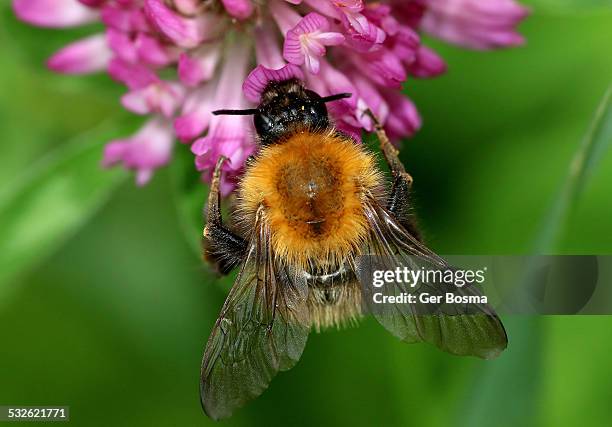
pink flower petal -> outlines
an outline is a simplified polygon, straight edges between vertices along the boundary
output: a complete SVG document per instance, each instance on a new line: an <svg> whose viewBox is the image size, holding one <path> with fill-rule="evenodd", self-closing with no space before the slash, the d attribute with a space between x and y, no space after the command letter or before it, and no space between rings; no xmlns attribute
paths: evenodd
<svg viewBox="0 0 612 427"><path fill-rule="evenodd" d="M122 105L127 109L137 114L144 115L154 113L160 114L168 118L172 117L184 98L184 91L180 84L163 82L149 84L149 86L131 91L122 97Z"/></svg>
<svg viewBox="0 0 612 427"><path fill-rule="evenodd" d="M102 163L103 167L110 167L115 165L121 162L124 156L127 149L128 145L125 140L116 140L111 142L110 142L105 146L104 151Z"/></svg>
<svg viewBox="0 0 612 427"><path fill-rule="evenodd" d="M197 46L204 41L214 37L222 27L224 21L219 16L211 14L199 14L193 18L189 18L181 16L165 5L162 0L145 0L145 11L147 15L162 33L180 47L188 48L192 48Z"/></svg>
<svg viewBox="0 0 612 427"><path fill-rule="evenodd" d="M16 15L19 19L34 25L44 27L69 27L82 25L95 21L98 17L98 13L94 10L85 6L76 0L13 0L13 8Z"/></svg>
<svg viewBox="0 0 612 427"><path fill-rule="evenodd" d="M297 25L287 32L284 46L283 55L286 60L292 64L301 65L306 64L306 68L312 73L315 74L319 73L320 63L318 58L324 56L326 52L325 46L338 45L344 42L344 37L341 33L333 32L329 32L330 26L329 21L323 16L316 13L310 13L300 20Z"/></svg>
<svg viewBox="0 0 612 427"><path fill-rule="evenodd" d="M98 34L75 42L65 47L53 55L47 62L48 67L54 71L67 74L85 74L102 71L107 68L112 56L112 53L107 44L104 34Z"/></svg>
<svg viewBox="0 0 612 427"><path fill-rule="evenodd" d="M331 1L311 0L303 0L306 4L316 11L328 17L333 19L338 20L342 19L342 14L338 8Z"/></svg>
<svg viewBox="0 0 612 427"><path fill-rule="evenodd" d="M393 16L402 24L407 25L413 28L418 28L425 12L427 8L427 1L425 0L410 1L400 0L390 0Z"/></svg>
<svg viewBox="0 0 612 427"><path fill-rule="evenodd" d="M210 43L202 46L196 50L189 53L182 53L179 58L178 67L179 78L185 85L193 87L198 85L204 81L209 80L213 75L220 59L221 55L221 45L217 43Z"/></svg>
<svg viewBox="0 0 612 427"><path fill-rule="evenodd" d="M391 90L386 90L383 95L389 105L390 113L385 123L385 127L389 135L394 141L404 137L411 136L419 130L422 124L421 118L416 108L410 99L403 95L399 92Z"/></svg>
<svg viewBox="0 0 612 427"><path fill-rule="evenodd" d="M138 58L144 62L154 67L163 67L169 65L176 60L177 56L176 52L172 49L163 44L160 40L145 33L139 33L136 38L135 42Z"/></svg>
<svg viewBox="0 0 612 427"><path fill-rule="evenodd" d="M132 112L136 114L143 115L149 114L150 108L147 101L145 89L139 89L129 92L121 97L121 103L123 107Z"/></svg>
<svg viewBox="0 0 612 427"><path fill-rule="evenodd" d="M109 47L117 57L127 62L134 63L138 61L138 53L134 42L128 33L109 27L106 32L106 40Z"/></svg>
<svg viewBox="0 0 612 427"><path fill-rule="evenodd" d="M345 36L343 34L336 32L324 32L326 33L321 33L317 35L317 40L321 42L324 46L334 46L342 44L345 40Z"/></svg>
<svg viewBox="0 0 612 427"><path fill-rule="evenodd" d="M252 102L259 103L263 92L269 83L287 80L294 78L302 80L304 79L304 75L300 69L300 68L293 64L289 64L278 70L269 69L260 65L253 70L248 76L243 85L243 91L247 99Z"/></svg>
<svg viewBox="0 0 612 427"><path fill-rule="evenodd" d="M136 184L141 187L145 185L151 180L153 176L154 170L149 168L141 168L136 171Z"/></svg>
<svg viewBox="0 0 612 427"><path fill-rule="evenodd" d="M383 48L378 51L352 58L356 65L362 69L374 82L382 86L399 89L401 85L407 78L407 72L399 58L386 48Z"/></svg>
<svg viewBox="0 0 612 427"><path fill-rule="evenodd" d="M253 3L249 0L221 0L226 11L232 16L238 19L242 20L247 18L251 16L254 10Z"/></svg>
<svg viewBox="0 0 612 427"><path fill-rule="evenodd" d="M319 31L329 31L330 27L329 21L323 16L317 13L313 12L303 17L298 24L291 30L299 35L304 34L311 33Z"/></svg>
<svg viewBox="0 0 612 427"><path fill-rule="evenodd" d="M357 104L355 109L355 113L353 117L343 117L343 119L354 126L362 128L369 132L374 131L374 124L370 116L365 112L368 110L372 111L381 122L385 122L389 113L389 108L386 102L376 86L363 76L358 73L351 73L349 77L357 89Z"/></svg>
<svg viewBox="0 0 612 427"><path fill-rule="evenodd" d="M136 170L136 180L138 185L145 185L150 179L154 170L168 163L170 160L174 143L174 138L171 125L168 121L158 118L149 121L132 137L125 139L112 141L105 147L103 161L102 163L104 167L110 167L121 163L126 169Z"/></svg>
<svg viewBox="0 0 612 427"><path fill-rule="evenodd" d="M107 0L77 0L81 3L87 6L94 7L94 8L102 6Z"/></svg>
<svg viewBox="0 0 612 427"><path fill-rule="evenodd" d="M465 47L483 50L521 45L524 41L522 36L516 32L516 27L529 13L529 9L522 6L513 0L490 0L485 2L477 0L429 0L427 11L423 19L422 26L424 30L433 35L449 42Z"/></svg>
<svg viewBox="0 0 612 427"><path fill-rule="evenodd" d="M363 13L369 21L379 27L389 36L395 35L399 27L399 23L396 18L391 13L392 9L390 5L377 3L375 4L368 4Z"/></svg>
<svg viewBox="0 0 612 427"><path fill-rule="evenodd" d="M270 13L280 30L282 35L284 35L296 25L297 25L301 18L301 16L295 9L290 7L285 2L277 0L273 0L269 2L269 7Z"/></svg>
<svg viewBox="0 0 612 427"><path fill-rule="evenodd" d="M368 19L361 13L365 7L363 0L335 0L331 3L341 12L343 21L346 27L352 27L356 32L365 34L370 31L368 27L370 26Z"/></svg>
<svg viewBox="0 0 612 427"><path fill-rule="evenodd" d="M254 149L251 135L252 129L249 118L242 116L224 116L220 117L215 117L207 136L196 140L190 149L198 158L196 164L199 170L207 169L214 166L219 156L223 156L227 157L229 161L224 167L225 169L238 170L242 168L247 157L251 154Z"/></svg>
<svg viewBox="0 0 612 427"><path fill-rule="evenodd" d="M282 56L282 54L276 35L276 29L271 26L273 25L264 25L256 27L255 31L255 46L257 63L266 67L276 69L283 67L286 63Z"/></svg>
<svg viewBox="0 0 612 427"><path fill-rule="evenodd" d="M107 26L127 33L140 32L150 32L151 30L149 23L142 8L128 8L112 3L106 3L101 10L101 19Z"/></svg>
<svg viewBox="0 0 612 427"><path fill-rule="evenodd" d="M208 128L214 107L214 91L217 85L215 80L198 89L189 95L186 100L183 107L182 115L175 120L174 127L177 135L182 142L189 142L198 137Z"/></svg>
<svg viewBox="0 0 612 427"><path fill-rule="evenodd" d="M194 112L177 118L174 123L175 132L182 143L187 143L202 134L210 122L210 118L206 118L209 116L204 115L200 119Z"/></svg>
<svg viewBox="0 0 612 427"><path fill-rule="evenodd" d="M424 46L420 46L417 52L415 62L409 66L410 74L418 78L430 78L435 77L446 72L447 68L446 64L443 59L438 56L434 51Z"/></svg>
<svg viewBox="0 0 612 427"><path fill-rule="evenodd" d="M392 44L391 52L401 61L407 64L413 63L416 59L418 50L422 44L418 33L408 26L401 26L391 40Z"/></svg>
<svg viewBox="0 0 612 427"><path fill-rule="evenodd" d="M253 131L252 125L246 116L215 116L208 135L206 137L198 139L192 146L192 151L196 156L196 169L203 171L211 171L220 156L224 156L229 159L224 163L222 176L225 175L236 177L243 168L246 160L255 150L255 146L251 135ZM235 185L227 184L225 192L231 191Z"/></svg>
<svg viewBox="0 0 612 427"><path fill-rule="evenodd" d="M131 90L140 89L147 86L152 83L158 82L159 80L155 73L147 67L141 64L136 64L127 62L119 58L115 58L110 61L108 71L111 77L127 85Z"/></svg>
<svg viewBox="0 0 612 427"><path fill-rule="evenodd" d="M349 98L340 100L333 103L333 105L340 106L344 105L348 109L353 109L356 107L357 97L356 98L357 90L347 75L338 69L332 66L326 61L322 63L320 78L324 81L326 86L325 95L332 95L340 93L349 93L353 95Z"/></svg>

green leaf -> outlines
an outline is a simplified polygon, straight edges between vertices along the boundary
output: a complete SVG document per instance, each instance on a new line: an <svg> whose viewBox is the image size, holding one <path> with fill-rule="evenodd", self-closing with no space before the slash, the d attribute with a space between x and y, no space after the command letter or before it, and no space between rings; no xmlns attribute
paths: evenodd
<svg viewBox="0 0 612 427"><path fill-rule="evenodd" d="M181 228L188 242L199 258L201 257L202 251L201 241L204 224L203 209L205 204L208 191L208 187L202 181L199 173L195 170L194 157L186 147L179 146L176 151L170 169L175 204L179 218Z"/></svg>
<svg viewBox="0 0 612 427"><path fill-rule="evenodd" d="M591 125L581 144L576 152L570 165L568 176L555 202L545 220L545 224L539 237L536 246L538 253L551 252L562 236L565 227L585 186L603 155L612 143L612 110L611 106L612 96L612 85L606 92L596 112Z"/></svg>
<svg viewBox="0 0 612 427"><path fill-rule="evenodd" d="M573 12L608 9L611 9L612 3L610 0L532 0L523 2L538 9L542 9L546 11L559 12Z"/></svg>
<svg viewBox="0 0 612 427"><path fill-rule="evenodd" d="M541 353L543 345L541 319L534 317L522 317L514 316L505 323L509 333L509 344L508 349L498 360L480 363L487 364L475 375L468 393L460 404L460 416L456 415L458 420L457 425L469 427L490 426L521 426L528 427L537 425L535 414L538 408L535 396L540 383L540 373L542 368Z"/></svg>
<svg viewBox="0 0 612 427"><path fill-rule="evenodd" d="M506 323L509 339L508 350L498 359L488 363L483 368L473 386L478 392L467 396L461 410L467 417L459 425L474 426L487 426L492 424L504 426L521 425L527 426L535 425L537 407L534 398L540 386L539 374L542 365L541 354L543 335L541 317L515 317ZM610 106L612 86L606 93L594 117L592 124L574 156L571 164L568 178L558 198L547 216L535 248L535 253L550 252L554 251L554 245L562 233L565 223L588 180L603 154L612 142L612 110ZM533 268L528 266L522 281L517 287L528 287L534 283ZM504 414L502 419L498 419L500 414Z"/></svg>
<svg viewBox="0 0 612 427"><path fill-rule="evenodd" d="M0 195L0 279L0 300L9 289L7 284L49 255L83 224L107 200L114 189L128 176L126 172L119 170L105 170L101 168L102 151L105 142L129 129L112 125L104 125L81 136L57 149L26 170L17 178L5 185Z"/></svg>

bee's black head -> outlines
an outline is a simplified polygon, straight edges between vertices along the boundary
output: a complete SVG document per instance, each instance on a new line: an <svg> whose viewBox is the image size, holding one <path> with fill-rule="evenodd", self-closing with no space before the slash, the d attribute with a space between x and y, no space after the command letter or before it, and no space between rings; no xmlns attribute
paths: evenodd
<svg viewBox="0 0 612 427"><path fill-rule="evenodd" d="M215 111L214 114L238 114L253 115L255 127L262 145L267 146L281 141L299 129L320 130L329 127L329 117L325 103L352 96L348 94L339 94L323 98L313 91L306 89L299 79L291 79L279 82L270 82L263 92L260 104L257 109L243 110L225 110Z"/></svg>
<svg viewBox="0 0 612 427"><path fill-rule="evenodd" d="M287 81L269 83L264 91L258 112L254 117L254 123L262 145L268 145L281 140L292 133L298 128L313 129L326 129L329 125L329 118L325 103L319 95L312 91L305 89L301 82L295 78Z"/></svg>

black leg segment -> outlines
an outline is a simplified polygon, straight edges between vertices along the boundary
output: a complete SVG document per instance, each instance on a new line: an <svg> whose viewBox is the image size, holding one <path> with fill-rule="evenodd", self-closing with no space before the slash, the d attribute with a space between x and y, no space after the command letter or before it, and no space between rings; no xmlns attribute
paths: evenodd
<svg viewBox="0 0 612 427"><path fill-rule="evenodd" d="M217 270L222 274L228 274L237 264L241 262L247 250L247 243L245 240L228 229L223 225L220 207L220 179L221 167L226 159L222 156L217 163L214 171L208 199L207 218L207 223L204 229L203 235L204 249L204 259L216 266Z"/></svg>
<svg viewBox="0 0 612 427"><path fill-rule="evenodd" d="M391 212L410 234L420 241L421 237L412 212L410 198L410 192L413 180L410 174L406 171L404 166L398 156L399 152L391 143L382 125L371 111L367 110L367 114L373 119L375 126L375 131L379 140L381 150L391 172L393 180L393 184L390 198L387 207Z"/></svg>
<svg viewBox="0 0 612 427"><path fill-rule="evenodd" d="M418 240L422 242L422 237L417 225L416 219L412 212L412 206L410 198L410 185L403 177L399 176L395 178L387 207L404 228L414 237Z"/></svg>

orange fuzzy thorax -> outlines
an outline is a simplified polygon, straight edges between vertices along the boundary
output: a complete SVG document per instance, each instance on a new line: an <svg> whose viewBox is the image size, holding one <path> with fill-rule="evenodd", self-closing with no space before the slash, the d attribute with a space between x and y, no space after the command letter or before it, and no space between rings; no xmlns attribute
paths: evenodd
<svg viewBox="0 0 612 427"><path fill-rule="evenodd" d="M363 211L362 203L365 193L377 194L382 186L382 177L377 168L375 158L350 139L333 132L319 133L304 131L293 135L281 143L263 148L246 172L240 184L239 197L239 209L243 222L247 227L253 224L257 210L263 205L265 217L270 227L272 248L277 257L294 266L310 270L314 266L333 269L355 252L368 236L368 223Z"/></svg>

